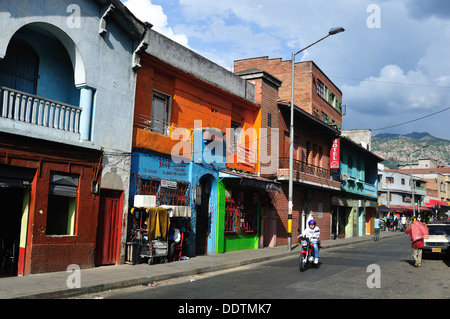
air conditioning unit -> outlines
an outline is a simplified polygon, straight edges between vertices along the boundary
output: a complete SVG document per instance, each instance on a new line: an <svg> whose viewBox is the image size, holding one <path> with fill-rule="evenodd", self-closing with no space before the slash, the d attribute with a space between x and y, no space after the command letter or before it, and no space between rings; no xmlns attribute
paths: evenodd
<svg viewBox="0 0 450 319"><path fill-rule="evenodd" d="M350 177L350 175L346 173L342 173L341 175L340 173L340 180L345 181L349 179Z"/></svg>
<svg viewBox="0 0 450 319"><path fill-rule="evenodd" d="M152 195L135 195L134 198L134 207L156 207L156 196Z"/></svg>

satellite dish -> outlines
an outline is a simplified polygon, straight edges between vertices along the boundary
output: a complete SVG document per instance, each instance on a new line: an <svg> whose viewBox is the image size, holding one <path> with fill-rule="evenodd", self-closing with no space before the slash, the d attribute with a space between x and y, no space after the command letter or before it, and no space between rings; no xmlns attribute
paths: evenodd
<svg viewBox="0 0 450 319"><path fill-rule="evenodd" d="M340 174L340 179L343 181L345 181L349 179L350 178L349 174L345 173L341 173L343 174Z"/></svg>

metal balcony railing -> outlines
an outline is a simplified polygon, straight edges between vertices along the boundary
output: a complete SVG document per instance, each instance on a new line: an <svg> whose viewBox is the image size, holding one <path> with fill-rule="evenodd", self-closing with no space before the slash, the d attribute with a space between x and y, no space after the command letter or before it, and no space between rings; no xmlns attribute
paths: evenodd
<svg viewBox="0 0 450 319"><path fill-rule="evenodd" d="M137 112L134 116L134 126L137 128L143 129L144 130L153 132L161 135L170 136L171 134L171 127L176 128L176 126L169 122L160 120L158 119L152 119L151 117L141 114L137 114Z"/></svg>
<svg viewBox="0 0 450 319"><path fill-rule="evenodd" d="M75 106L54 101L27 93L5 87L0 86L0 117L18 121L56 129L74 133L79 133L80 118L82 109Z"/></svg>
<svg viewBox="0 0 450 319"><path fill-rule="evenodd" d="M293 170L295 175L295 172L300 172L312 175L326 179L331 179L331 171L327 169L310 164L307 163L299 160L294 159L293 162ZM289 158L285 157L279 159L279 168L282 169L289 169Z"/></svg>

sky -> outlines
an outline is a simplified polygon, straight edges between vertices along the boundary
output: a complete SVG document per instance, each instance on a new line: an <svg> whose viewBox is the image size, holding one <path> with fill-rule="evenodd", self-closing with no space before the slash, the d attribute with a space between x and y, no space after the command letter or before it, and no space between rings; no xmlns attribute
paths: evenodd
<svg viewBox="0 0 450 319"><path fill-rule="evenodd" d="M343 129L371 129L373 136L383 133L396 133L427 132L436 137L450 140L450 1L446 0L274 0L229 0L223 1L197 0L121 0L140 20L151 22L155 30L232 72L234 60L265 56L291 61L291 55L326 35L332 27L344 27L346 31L329 37L296 56L296 62L313 60L342 92L345 111L343 118Z"/></svg>

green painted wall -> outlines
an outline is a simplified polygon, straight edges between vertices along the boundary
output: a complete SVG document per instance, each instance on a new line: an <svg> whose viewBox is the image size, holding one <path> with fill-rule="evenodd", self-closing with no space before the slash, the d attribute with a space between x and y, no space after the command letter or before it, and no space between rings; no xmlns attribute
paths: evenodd
<svg viewBox="0 0 450 319"><path fill-rule="evenodd" d="M218 218L217 225L216 248L217 253L221 253L240 250L251 249L257 249L258 247L260 220L259 222L261 209L260 206L260 202L258 199L257 220L257 229L256 233L250 235L230 234L225 235L225 197L226 191L225 186L222 181L219 181L218 186L218 203L217 208L218 210L217 214Z"/></svg>
<svg viewBox="0 0 450 319"><path fill-rule="evenodd" d="M225 253L225 238L224 234L225 224L225 187L221 181L219 181L217 186L218 194L217 217L217 223L216 246L216 253Z"/></svg>

